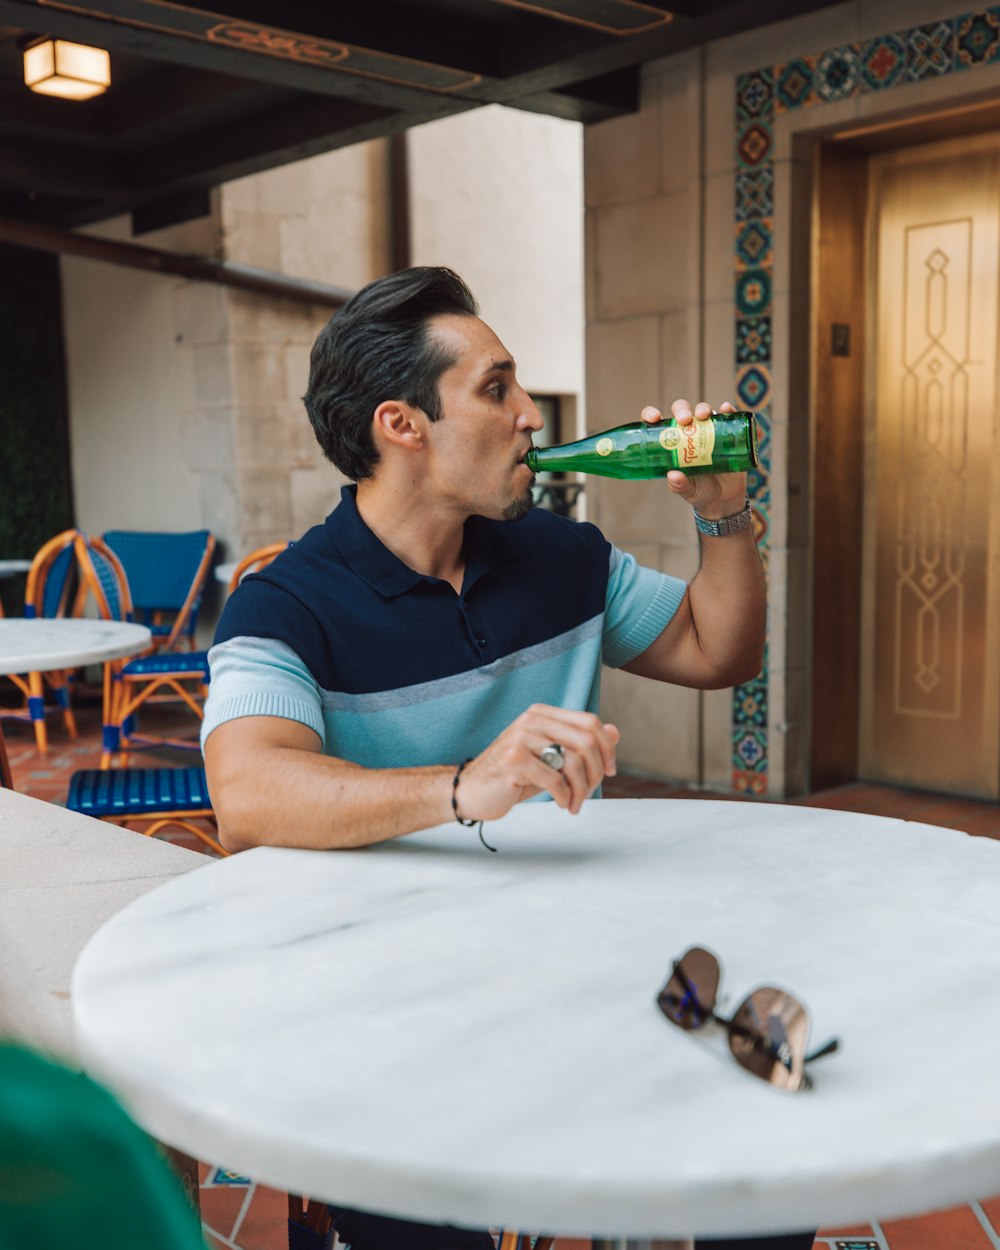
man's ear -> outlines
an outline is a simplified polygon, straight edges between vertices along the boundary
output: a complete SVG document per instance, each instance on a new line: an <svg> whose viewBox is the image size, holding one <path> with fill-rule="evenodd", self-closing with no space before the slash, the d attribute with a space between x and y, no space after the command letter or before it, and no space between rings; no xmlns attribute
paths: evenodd
<svg viewBox="0 0 1000 1250"><path fill-rule="evenodd" d="M388 443L409 450L420 450L424 444L427 419L425 414L418 408L399 400L386 400L379 404L374 413L373 422L376 442Z"/></svg>

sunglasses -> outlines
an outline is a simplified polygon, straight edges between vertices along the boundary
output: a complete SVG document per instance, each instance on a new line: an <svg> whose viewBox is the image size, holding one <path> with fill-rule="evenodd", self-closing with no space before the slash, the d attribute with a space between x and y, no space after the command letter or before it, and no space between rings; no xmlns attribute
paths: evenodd
<svg viewBox="0 0 1000 1250"><path fill-rule="evenodd" d="M792 1091L804 1090L812 1087L803 1065L837 1050L840 1042L835 1038L816 1051L807 1054L809 1018L804 1006L784 990L766 986L757 988L746 997L729 1020L715 1013L721 970L717 956L704 948L692 947L673 963L672 974L657 996L657 1006L670 1022L687 1031L695 1031L710 1021L726 1027L730 1050L738 1063L750 1073L781 1089Z"/></svg>

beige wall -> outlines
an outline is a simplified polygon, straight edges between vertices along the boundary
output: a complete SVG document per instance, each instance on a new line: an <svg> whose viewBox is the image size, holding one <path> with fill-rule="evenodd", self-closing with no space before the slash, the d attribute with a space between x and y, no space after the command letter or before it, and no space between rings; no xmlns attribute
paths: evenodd
<svg viewBox="0 0 1000 1250"><path fill-rule="evenodd" d="M585 142L588 424L592 430L615 421L647 396L720 399L734 394L735 285L736 87L738 75L957 14L959 6L935 0L860 0L723 41L649 65L644 70L641 110L635 115L588 128ZM772 432L768 542L770 617L767 687L767 794L799 793L808 785L810 612L808 410L809 220L811 168L806 140L853 122L896 119L981 98L1000 88L1000 66L980 66L776 113L770 165L774 176L771 395L769 404ZM656 776L725 790L734 785L734 702L732 692L661 691L618 673L606 683L606 713L623 728L622 765ZM665 570L689 576L698 552L688 509L655 487L598 482L589 490L591 514L612 538Z"/></svg>
<svg viewBox="0 0 1000 1250"><path fill-rule="evenodd" d="M73 486L78 523L95 533L114 526L151 527L177 528L177 517L189 518L192 525L201 525L200 455L185 417L195 406L197 361L181 336L196 284L78 258L64 257L61 262L68 379ZM217 252L219 235L210 217L189 226L148 236L150 244L180 251ZM128 239L128 222L116 219L93 232L109 238Z"/></svg>
<svg viewBox="0 0 1000 1250"><path fill-rule="evenodd" d="M449 265L462 275L478 297L483 315L516 358L520 380L530 390L542 393L580 395L583 376L583 128L573 122L492 106L418 127L408 132L412 195L412 263Z"/></svg>

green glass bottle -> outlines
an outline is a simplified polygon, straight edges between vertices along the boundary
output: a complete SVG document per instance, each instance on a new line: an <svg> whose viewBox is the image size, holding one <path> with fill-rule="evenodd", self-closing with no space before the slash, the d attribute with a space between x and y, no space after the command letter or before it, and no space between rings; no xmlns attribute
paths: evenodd
<svg viewBox="0 0 1000 1250"><path fill-rule="evenodd" d="M570 443L543 448L531 448L524 462L534 472L574 472L634 480L662 477L676 468L689 475L714 474L745 471L759 462L755 415L751 411L716 414L707 420L695 420L694 425L680 426L671 418L652 424L639 420Z"/></svg>

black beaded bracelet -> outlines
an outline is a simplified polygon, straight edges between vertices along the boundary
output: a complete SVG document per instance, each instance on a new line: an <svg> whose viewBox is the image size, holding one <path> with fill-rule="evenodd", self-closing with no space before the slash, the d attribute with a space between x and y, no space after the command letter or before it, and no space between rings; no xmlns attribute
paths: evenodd
<svg viewBox="0 0 1000 1250"><path fill-rule="evenodd" d="M483 837L483 820L463 819L459 813L457 802L457 790L460 776L463 770L471 761L473 757L468 757L458 766L453 779L451 804L456 821L464 827L473 827L478 826L478 833L480 841L486 849L492 852L496 852L497 848L490 846Z"/></svg>

